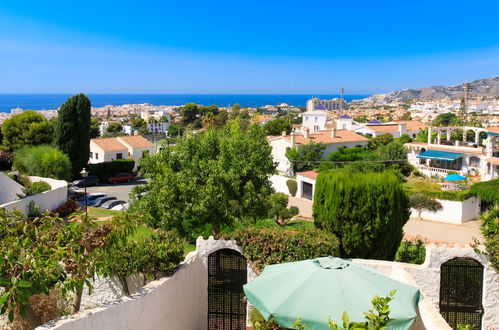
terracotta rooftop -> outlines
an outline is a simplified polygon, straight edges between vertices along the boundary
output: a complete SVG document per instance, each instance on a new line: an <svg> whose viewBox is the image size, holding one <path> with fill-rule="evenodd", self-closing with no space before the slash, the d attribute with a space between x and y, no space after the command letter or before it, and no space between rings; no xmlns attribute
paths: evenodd
<svg viewBox="0 0 499 330"><path fill-rule="evenodd" d="M310 171L299 172L296 174L301 175L312 179L316 179L318 174L320 174L315 170L308 170Z"/></svg>
<svg viewBox="0 0 499 330"><path fill-rule="evenodd" d="M138 135L132 135L130 136L121 136L116 138L119 142L119 140L123 141L129 145L133 148L140 148L153 147L154 145L142 136Z"/></svg>
<svg viewBox="0 0 499 330"><path fill-rule="evenodd" d="M127 150L127 147L121 143L115 138L95 138L90 140L92 141L105 151L118 151Z"/></svg>
<svg viewBox="0 0 499 330"><path fill-rule="evenodd" d="M495 158L490 158L486 159L486 162L496 165L499 165L499 158L493 157Z"/></svg>
<svg viewBox="0 0 499 330"><path fill-rule="evenodd" d="M422 130L427 127L427 126L418 121L397 121L393 124L367 124L365 127L370 129L376 132L382 133L386 132L396 132L398 129L398 125L401 124L405 124L406 126L406 130L409 131L417 131Z"/></svg>
<svg viewBox="0 0 499 330"><path fill-rule="evenodd" d="M492 126L494 127L489 127L487 130L488 132L497 133L499 134L499 126Z"/></svg>
<svg viewBox="0 0 499 330"><path fill-rule="evenodd" d="M394 121L398 124L406 124L406 127L408 131L415 131L422 130L428 127L424 124L419 121L415 120L405 120L403 121Z"/></svg>

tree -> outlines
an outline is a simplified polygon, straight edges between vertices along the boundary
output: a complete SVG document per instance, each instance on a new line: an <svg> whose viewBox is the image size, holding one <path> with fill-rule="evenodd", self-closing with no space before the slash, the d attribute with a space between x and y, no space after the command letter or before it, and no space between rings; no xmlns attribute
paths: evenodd
<svg viewBox="0 0 499 330"><path fill-rule="evenodd" d="M418 211L418 218L421 219L421 213L423 210L427 210L431 212L436 212L442 209L443 208L440 202L423 194L419 193L414 193L416 194L411 194L409 197L410 202L410 206Z"/></svg>
<svg viewBox="0 0 499 330"><path fill-rule="evenodd" d="M122 133L123 127L121 123L117 122L113 122L109 124L107 129L108 133L113 134L111 135L116 135Z"/></svg>
<svg viewBox="0 0 499 330"><path fill-rule="evenodd" d="M22 148L16 153L14 161L14 168L23 174L34 176L38 176L66 180L70 180L71 176L71 164L68 156L63 153L57 148L46 145L42 146L30 147L27 146Z"/></svg>
<svg viewBox="0 0 499 330"><path fill-rule="evenodd" d="M319 167L319 163L323 157L323 152L327 146L321 143L315 143L313 142L308 144L289 149L286 153L286 157L291 161L294 172L301 171L305 171L313 169Z"/></svg>
<svg viewBox="0 0 499 330"><path fill-rule="evenodd" d="M90 138L98 138L100 135L100 122L98 118L94 117L91 118L90 134Z"/></svg>
<svg viewBox="0 0 499 330"><path fill-rule="evenodd" d="M288 205L289 199L287 195L283 193L275 193L270 196L270 203L271 207L269 211L269 216L274 217L276 223L281 226L285 226L288 221L294 216L298 214L299 210L295 205L289 208L287 207Z"/></svg>
<svg viewBox="0 0 499 330"><path fill-rule="evenodd" d="M51 143L53 138L53 128L50 122L46 118L35 111L29 110L19 114L15 115L4 121L2 127L3 145L6 150L13 151L25 146L33 146Z"/></svg>
<svg viewBox="0 0 499 330"><path fill-rule="evenodd" d="M134 118L131 125L133 129L139 130L144 127L147 127L147 125L146 121L141 118Z"/></svg>
<svg viewBox="0 0 499 330"><path fill-rule="evenodd" d="M412 142L414 140L407 134L403 134L398 138L396 140L403 144Z"/></svg>
<svg viewBox="0 0 499 330"><path fill-rule="evenodd" d="M409 200L404 192L399 177L390 171L386 171L378 173L369 173L353 172L345 170L320 171L318 176L314 195L313 212L316 226L325 230L331 231L340 241L340 250L343 257L380 259L385 260L393 260L403 236L403 227L409 218Z"/></svg>
<svg viewBox="0 0 499 330"><path fill-rule="evenodd" d="M184 130L182 126L178 124L172 124L168 126L168 135L171 137L179 136L183 135L183 132Z"/></svg>
<svg viewBox="0 0 499 330"><path fill-rule="evenodd" d="M202 133L189 133L174 148L166 147L156 154L143 160L141 164L144 175L150 179L150 183L145 186L149 193L137 200L133 200L131 208L139 210L145 220L150 226L166 230L177 229L182 235L192 239L203 233L211 226L214 235L218 234L222 225L230 224L234 218L251 219L267 216L268 207L267 198L272 190L268 176L274 173L275 169L271 155L271 148L267 142L263 129L257 125L253 125L244 130L238 121L233 121L221 128L208 130Z"/></svg>
<svg viewBox="0 0 499 330"><path fill-rule="evenodd" d="M58 111L58 120L54 138L55 145L63 152L69 156L72 166L72 174L74 178L79 176L79 173L88 161L90 149L90 127L91 115L90 111L91 107L90 100L83 94L79 94L71 97L62 105Z"/></svg>
<svg viewBox="0 0 499 330"><path fill-rule="evenodd" d="M291 123L287 120L282 118L276 118L278 119L271 120L265 123L263 127L267 135L281 135L283 131L284 132L288 134L290 134L292 127Z"/></svg>
<svg viewBox="0 0 499 330"><path fill-rule="evenodd" d="M377 136L369 140L368 144L368 148L372 150L377 150L380 146L385 145L393 141L394 139L392 135L388 133L386 133Z"/></svg>
<svg viewBox="0 0 499 330"><path fill-rule="evenodd" d="M181 117L181 121L183 125L186 125L195 123L199 118L199 110L197 105L193 103L189 103L180 108Z"/></svg>
<svg viewBox="0 0 499 330"><path fill-rule="evenodd" d="M432 125L435 126L448 126L452 124L457 118L457 117L454 113L448 112L450 113L439 114L434 120L433 118Z"/></svg>

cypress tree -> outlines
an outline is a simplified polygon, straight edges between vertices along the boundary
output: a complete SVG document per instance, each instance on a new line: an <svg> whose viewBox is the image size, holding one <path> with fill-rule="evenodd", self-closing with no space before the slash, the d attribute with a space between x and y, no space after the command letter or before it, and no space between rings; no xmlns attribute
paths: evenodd
<svg viewBox="0 0 499 330"><path fill-rule="evenodd" d="M316 226L329 231L336 235L340 241L340 252L343 257L380 259L392 261L403 237L403 227L409 218L409 201L398 178L393 172L387 171L379 173L369 172L365 173L342 170L332 170L319 173L317 180L314 197L313 209Z"/></svg>
<svg viewBox="0 0 499 330"><path fill-rule="evenodd" d="M55 145L63 152L69 156L72 166L72 172L73 178L79 177L79 173L88 161L90 149L89 143L90 143L91 104L89 98L82 93L71 97L62 105L58 111L58 121L55 129L54 140Z"/></svg>

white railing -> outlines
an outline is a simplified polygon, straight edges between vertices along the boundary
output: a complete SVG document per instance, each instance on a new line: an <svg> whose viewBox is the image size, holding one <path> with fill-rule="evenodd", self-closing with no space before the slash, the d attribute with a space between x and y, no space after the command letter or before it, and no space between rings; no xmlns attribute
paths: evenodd
<svg viewBox="0 0 499 330"><path fill-rule="evenodd" d="M460 171L438 168L436 168L423 165L416 165L417 169L422 172L426 175L447 175L449 171L458 172Z"/></svg>

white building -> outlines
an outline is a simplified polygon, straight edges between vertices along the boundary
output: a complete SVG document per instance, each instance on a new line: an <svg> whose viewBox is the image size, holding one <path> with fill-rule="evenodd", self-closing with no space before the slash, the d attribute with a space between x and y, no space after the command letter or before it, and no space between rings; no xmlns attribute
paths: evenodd
<svg viewBox="0 0 499 330"><path fill-rule="evenodd" d="M133 135L131 136L122 136L114 138L105 138L91 139L90 144L90 154L88 162L92 164L113 161L120 159L133 159L135 163L134 171L137 169L139 159L148 154L155 154L155 146L143 137L139 135Z"/></svg>
<svg viewBox="0 0 499 330"><path fill-rule="evenodd" d="M327 116L326 112L322 111L309 111L302 113L303 125L303 126L309 129L313 132L319 131L320 130L324 130L326 127Z"/></svg>
<svg viewBox="0 0 499 330"><path fill-rule="evenodd" d="M412 138L414 138L427 126L418 121L399 121L388 123L382 123L378 121L372 121L355 129L355 133L368 135L372 137L375 137L386 133L391 134L394 138L398 138L404 134L408 135Z"/></svg>
<svg viewBox="0 0 499 330"><path fill-rule="evenodd" d="M167 122L152 122L147 124L147 128L150 133L160 134L162 135L166 135L168 131L169 125L169 121Z"/></svg>
<svg viewBox="0 0 499 330"><path fill-rule="evenodd" d="M312 98L307 101L307 111L323 110L330 111L335 110L339 110L343 109L346 103L345 101L338 98L334 98L330 100L324 99L320 99L316 97Z"/></svg>

